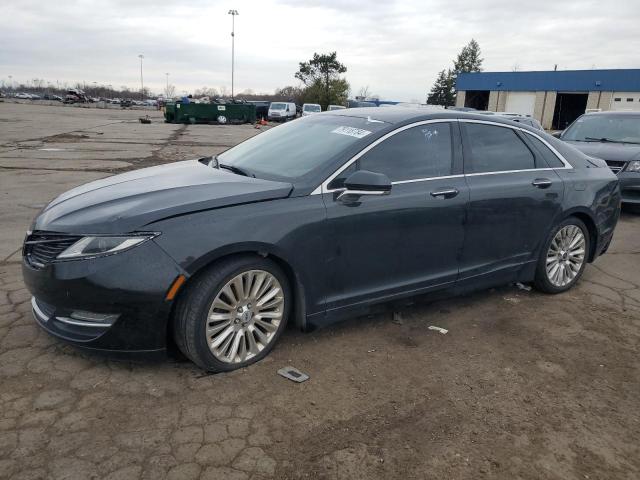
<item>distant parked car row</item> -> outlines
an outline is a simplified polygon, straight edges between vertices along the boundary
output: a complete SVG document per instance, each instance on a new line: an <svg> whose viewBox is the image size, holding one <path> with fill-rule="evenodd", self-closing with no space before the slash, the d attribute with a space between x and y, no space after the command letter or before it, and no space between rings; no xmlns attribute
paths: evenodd
<svg viewBox="0 0 640 480"><path fill-rule="evenodd" d="M295 119L298 112L304 117L318 113L322 111L321 105L313 103L304 103L300 109L294 102L273 102L269 105L267 117L271 121L285 121ZM346 108L345 106L335 105L329 105L327 111L337 110ZM258 102L250 102L254 104Z"/></svg>
<svg viewBox="0 0 640 480"><path fill-rule="evenodd" d="M45 93L41 95L33 93L19 92L13 94L1 92L1 97L10 97L25 100L44 100L62 102L67 104L82 103L94 103L103 102L107 104L118 105L125 107L136 106L140 106L157 107L159 102L155 99L138 100L114 98L96 97L92 97L85 94L85 92L79 89L69 89L64 97L55 94Z"/></svg>

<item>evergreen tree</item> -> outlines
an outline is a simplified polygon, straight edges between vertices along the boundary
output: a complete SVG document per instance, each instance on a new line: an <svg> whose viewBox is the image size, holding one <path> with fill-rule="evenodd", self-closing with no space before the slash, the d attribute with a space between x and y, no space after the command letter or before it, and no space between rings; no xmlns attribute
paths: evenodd
<svg viewBox="0 0 640 480"><path fill-rule="evenodd" d="M427 98L427 104L434 105L453 106L455 102L453 87L453 77L451 69L440 71L436 80Z"/></svg>
<svg viewBox="0 0 640 480"><path fill-rule="evenodd" d="M454 71L456 75L459 73L478 72L482 71L483 58L481 58L481 52L479 44L473 38L461 51L454 62Z"/></svg>
<svg viewBox="0 0 640 480"><path fill-rule="evenodd" d="M427 103L448 106L453 106L456 102L456 82L458 73L478 72L482 71L483 58L481 58L481 49L476 39L472 39L459 53L453 63L453 70L441 71L438 76L427 98Z"/></svg>

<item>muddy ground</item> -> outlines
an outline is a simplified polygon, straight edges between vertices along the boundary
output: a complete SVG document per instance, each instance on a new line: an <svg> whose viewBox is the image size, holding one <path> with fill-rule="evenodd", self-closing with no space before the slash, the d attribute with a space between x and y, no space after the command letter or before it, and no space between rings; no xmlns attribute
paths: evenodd
<svg viewBox="0 0 640 480"><path fill-rule="evenodd" d="M70 187L123 170L215 152L258 132L250 126L166 126L154 112L151 126L137 123L140 112L0 103L0 440L0 478L223 479L630 479L640 479L640 215L624 213L609 253L589 266L580 284L569 293L551 297L511 286L430 304L418 302L403 309L395 320L391 312L352 320L307 335L289 329L269 358L249 368L226 375L205 375L189 363L174 360L143 364L123 363L81 353L47 336L32 321L28 294L21 280L19 246L31 219L43 203ZM290 364L311 375L308 382L296 385L276 375L277 369ZM449 329L446 335L426 329L430 324Z"/></svg>

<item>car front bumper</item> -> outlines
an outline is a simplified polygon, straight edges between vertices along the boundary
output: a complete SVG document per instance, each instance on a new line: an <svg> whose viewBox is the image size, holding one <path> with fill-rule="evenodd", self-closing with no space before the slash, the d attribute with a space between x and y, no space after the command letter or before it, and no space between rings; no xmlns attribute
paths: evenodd
<svg viewBox="0 0 640 480"><path fill-rule="evenodd" d="M622 199L622 203L633 204L640 205L640 172L627 172L623 171L618 174L620 184Z"/></svg>
<svg viewBox="0 0 640 480"><path fill-rule="evenodd" d="M152 240L137 247L118 254L91 259L54 262L42 268L35 268L24 258L22 264L23 276L26 286L33 295L32 308L35 320L42 328L55 337L83 348L121 356L132 356L136 354L151 357L164 355L167 343L167 327L172 304L164 299L173 281L183 272L167 254ZM89 321L78 319L78 313L85 317L99 317L107 320Z"/></svg>

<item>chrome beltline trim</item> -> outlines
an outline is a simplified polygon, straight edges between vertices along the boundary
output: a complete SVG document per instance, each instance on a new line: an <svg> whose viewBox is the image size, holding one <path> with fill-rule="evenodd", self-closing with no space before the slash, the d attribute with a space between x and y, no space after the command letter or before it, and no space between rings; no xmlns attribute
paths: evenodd
<svg viewBox="0 0 640 480"><path fill-rule="evenodd" d="M329 190L328 185L333 179L371 149L390 137L405 130L416 126L433 123L457 122L476 123L492 125L521 131L536 138L542 142L560 159L564 166L562 167L549 167L530 169L499 171L462 174L414 179L392 182L392 185L455 178L460 178L468 176L492 175L535 171L542 171L565 170L573 169L573 167L556 149L543 138L535 133L518 126L506 125L502 123L485 120L467 119L430 119L406 125L386 134L370 144L355 155L339 168L315 189L309 195L317 195L325 193L332 193L343 189L335 189Z"/></svg>

